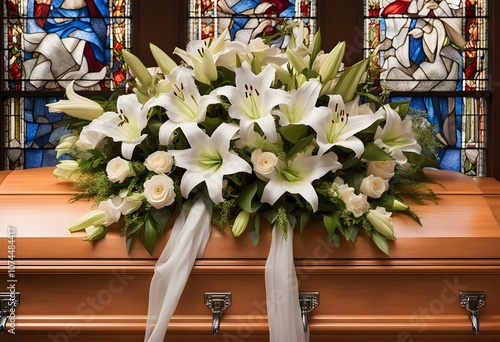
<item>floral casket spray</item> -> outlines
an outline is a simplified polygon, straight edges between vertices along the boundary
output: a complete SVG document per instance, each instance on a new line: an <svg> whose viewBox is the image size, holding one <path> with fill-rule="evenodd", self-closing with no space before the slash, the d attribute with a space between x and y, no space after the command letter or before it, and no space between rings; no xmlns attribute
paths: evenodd
<svg viewBox="0 0 500 342"><path fill-rule="evenodd" d="M57 149L58 157L65 156L54 172L55 176L71 179L80 190L72 199L93 198L97 207L72 225L70 231L86 230L85 240L104 239L109 226L120 221L127 251L138 239L151 254L168 221L176 213L175 223L169 240L157 263L151 285L145 341L163 341L167 327L197 256L202 256L213 226L231 230L236 239L247 229L254 244L258 243L261 223L268 222L273 231L271 247L265 269L265 281L270 339L274 341L308 341L308 332L303 332L293 256L292 235L302 233L311 219L320 222L330 240L338 246L343 238L354 243L360 231L366 233L384 253L389 254L388 239L396 239L391 214L396 211L407 214L418 220L400 196L409 190L418 200L435 198L433 192L422 184L423 167L435 166L431 128L425 126L420 115L409 115L409 103L385 103L373 93L366 78L370 59L363 60L344 70L342 66L345 44L340 42L329 54L322 51L320 31L309 45L303 38L303 28L301 24L287 27L292 39L285 51L268 45L260 37L246 44L226 40L227 32L213 41L191 41L185 50L177 49L173 52L182 58L180 66L156 46L151 45L151 51L159 67L148 69L131 52L123 51L123 56L133 76L133 94L118 94L107 101L91 100L76 94L71 83L66 90L67 99L47 105L53 112L65 112L73 117L64 122L74 132L62 137ZM278 296L286 300L271 300Z"/></svg>

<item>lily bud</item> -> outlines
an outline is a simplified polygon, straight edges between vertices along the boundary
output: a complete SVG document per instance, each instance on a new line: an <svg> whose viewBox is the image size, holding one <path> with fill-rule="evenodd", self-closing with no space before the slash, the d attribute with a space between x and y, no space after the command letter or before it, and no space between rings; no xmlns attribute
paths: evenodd
<svg viewBox="0 0 500 342"><path fill-rule="evenodd" d="M87 234L83 239L83 240L88 241L94 241L99 240L105 237L107 233L107 229L103 226L101 225L97 227L92 226L85 229L87 233Z"/></svg>
<svg viewBox="0 0 500 342"><path fill-rule="evenodd" d="M104 112L103 108L99 104L94 101L79 95L75 93L73 87L74 81L72 81L66 89L66 94L67 100L59 100L58 102L52 103L45 105L49 108L49 112L58 113L62 112L74 117L84 120L91 121L101 116Z"/></svg>
<svg viewBox="0 0 500 342"><path fill-rule="evenodd" d="M206 50L201 61L195 58L191 59L195 75L195 79L201 82L206 84L210 84L211 82L216 80L218 75L216 66L214 61L212 55L209 50Z"/></svg>
<svg viewBox="0 0 500 342"><path fill-rule="evenodd" d="M169 74L177 65L173 59L169 56L165 52L155 45L150 43L150 49L155 60L158 66L161 70L162 72L165 76Z"/></svg>
<svg viewBox="0 0 500 342"><path fill-rule="evenodd" d="M119 195L123 198L123 202L120 208L122 215L127 215L132 213L139 209L143 203L143 201L145 197L143 193L134 193L130 195L126 196L128 195L125 193Z"/></svg>
<svg viewBox="0 0 500 342"><path fill-rule="evenodd" d="M232 229L232 233L234 237L238 237L239 236L246 230L249 220L251 214L243 210L239 213L234 222Z"/></svg>
<svg viewBox="0 0 500 342"><path fill-rule="evenodd" d="M394 199L393 205L393 209L399 211L406 211L408 208L408 206L404 203L396 199Z"/></svg>
<svg viewBox="0 0 500 342"><path fill-rule="evenodd" d="M339 42L332 50L328 55L325 60L322 64L320 68L319 73L322 78L322 83L325 83L335 78L341 65L345 50L345 42Z"/></svg>
<svg viewBox="0 0 500 342"><path fill-rule="evenodd" d="M308 67L308 66L304 60L295 52L291 49L287 49L286 53L292 66L295 68L298 73L300 73L305 69Z"/></svg>
<svg viewBox="0 0 500 342"><path fill-rule="evenodd" d="M62 160L57 164L56 168L53 172L53 175L57 178L61 178L66 180L70 180L71 177L74 172L78 167L79 165L77 161L73 160Z"/></svg>
<svg viewBox="0 0 500 342"><path fill-rule="evenodd" d="M368 65L370 59L365 59L350 67L345 71L344 71L336 85L333 91L334 94L342 95L344 102L348 102L355 98L356 91L360 81L364 75Z"/></svg>
<svg viewBox="0 0 500 342"><path fill-rule="evenodd" d="M272 64L276 71L276 77L284 84L288 84L292 81L292 77L288 71L282 67L276 64Z"/></svg>
<svg viewBox="0 0 500 342"><path fill-rule="evenodd" d="M106 224L106 213L101 210L96 210L88 213L83 216L78 220L71 226L69 228L70 232L73 232L85 229L92 226L98 226Z"/></svg>
<svg viewBox="0 0 500 342"><path fill-rule="evenodd" d="M367 218L374 228L378 232L384 236L391 239L395 239L394 229L391 218L391 213L386 211L386 209L382 207L378 207L374 210L369 210L368 215L367 213Z"/></svg>
<svg viewBox="0 0 500 342"><path fill-rule="evenodd" d="M143 87L148 88L151 86L153 79L149 71L140 60L140 59L128 51L124 49L122 51L122 55L125 61L134 77L136 77Z"/></svg>

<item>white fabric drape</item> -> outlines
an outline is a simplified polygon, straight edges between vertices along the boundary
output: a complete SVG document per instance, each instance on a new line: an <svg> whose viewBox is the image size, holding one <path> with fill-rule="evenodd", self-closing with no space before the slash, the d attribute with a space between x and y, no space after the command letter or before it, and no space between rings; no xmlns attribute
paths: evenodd
<svg viewBox="0 0 500 342"><path fill-rule="evenodd" d="M211 229L210 214L203 201L201 196L193 205L186 217L181 211L174 224L170 238L155 267L154 274L150 287L148 315L145 338L145 342L163 342L168 324L174 312L191 271L196 257L201 257L204 251L209 238Z"/></svg>
<svg viewBox="0 0 500 342"><path fill-rule="evenodd" d="M298 283L295 269L293 253L293 231L288 224L288 235L286 240L279 228L275 225L272 232L272 240L269 254L265 268L266 298L270 337L270 342L309 342L309 331L304 334L301 317L301 311L299 301Z"/></svg>

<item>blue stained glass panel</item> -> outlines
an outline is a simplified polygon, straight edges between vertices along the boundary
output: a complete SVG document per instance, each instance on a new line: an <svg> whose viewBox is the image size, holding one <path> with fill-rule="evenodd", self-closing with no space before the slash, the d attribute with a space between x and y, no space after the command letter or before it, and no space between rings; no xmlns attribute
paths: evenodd
<svg viewBox="0 0 500 342"><path fill-rule="evenodd" d="M459 171L469 175L478 176L486 175L486 94L489 89L488 70L488 53L489 43L487 30L490 18L488 12L489 0L364 0L365 29L365 55L371 58L373 69L372 77L379 90L387 89L407 96L413 109L426 111L429 121L434 127L437 139L446 147L439 152L441 168L448 170Z"/></svg>
<svg viewBox="0 0 500 342"><path fill-rule="evenodd" d="M406 97L392 97L388 100L393 102L404 101L410 101L410 107L415 110L426 112L429 123L433 125L436 136L439 141L444 147L438 151L440 165L442 169L460 172L473 176L480 176L485 174L486 148L486 143L485 139L486 129L484 124L485 118L485 114L484 110L485 106L484 100L471 97L423 97L419 96L413 97L408 96Z"/></svg>
<svg viewBox="0 0 500 342"><path fill-rule="evenodd" d="M316 32L316 0L190 0L189 5L188 32L191 40L198 39L217 38L227 27L231 40L236 40L247 43L254 38L266 36L272 36L278 33L286 20L294 20L301 19L305 22L311 36ZM274 41L273 44L280 47L286 47L287 39Z"/></svg>
<svg viewBox="0 0 500 342"><path fill-rule="evenodd" d="M21 167L28 168L47 166L53 166L57 164L56 155L54 148L58 143L60 137L65 134L70 133L66 128L58 123L66 116L60 113L50 113L45 104L57 101L62 98L52 97L27 97L25 98L12 98L7 101L6 109L7 125L9 129L4 145L6 152L6 160L5 169L12 169Z"/></svg>

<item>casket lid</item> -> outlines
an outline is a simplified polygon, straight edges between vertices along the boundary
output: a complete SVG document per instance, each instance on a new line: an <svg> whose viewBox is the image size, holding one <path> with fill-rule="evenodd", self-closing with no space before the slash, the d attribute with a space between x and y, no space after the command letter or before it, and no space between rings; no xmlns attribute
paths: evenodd
<svg viewBox="0 0 500 342"><path fill-rule="evenodd" d="M491 259L500 258L500 182L489 178L472 178L458 173L446 171L427 171L428 175L445 187L431 186L438 197L438 204L430 203L419 205L409 202L413 210L420 218L422 227L406 215L393 215L397 240L390 242L391 256L385 256L366 235L361 233L356 243L342 241L339 250L328 240L326 231L318 224L310 224L301 235L295 233L294 240L295 258L321 258L326 257L340 260L373 259L401 260L406 259ZM92 209L92 201L68 202L75 190L69 182L56 178L52 175L53 167L0 172L0 237L7 238L7 226L16 227L16 257L30 259L157 259L168 238L168 233L160 240L152 257L147 253L140 243L136 244L129 255L126 251L124 238L119 236L119 224L103 240L96 242L82 241L84 232L70 233L67 228L80 217ZM260 243L254 247L247 233L238 238L233 238L229 229L221 230L213 229L211 237L203 258L227 260L250 259L266 259L270 242L269 229L262 228ZM0 252L4 257L6 249Z"/></svg>

